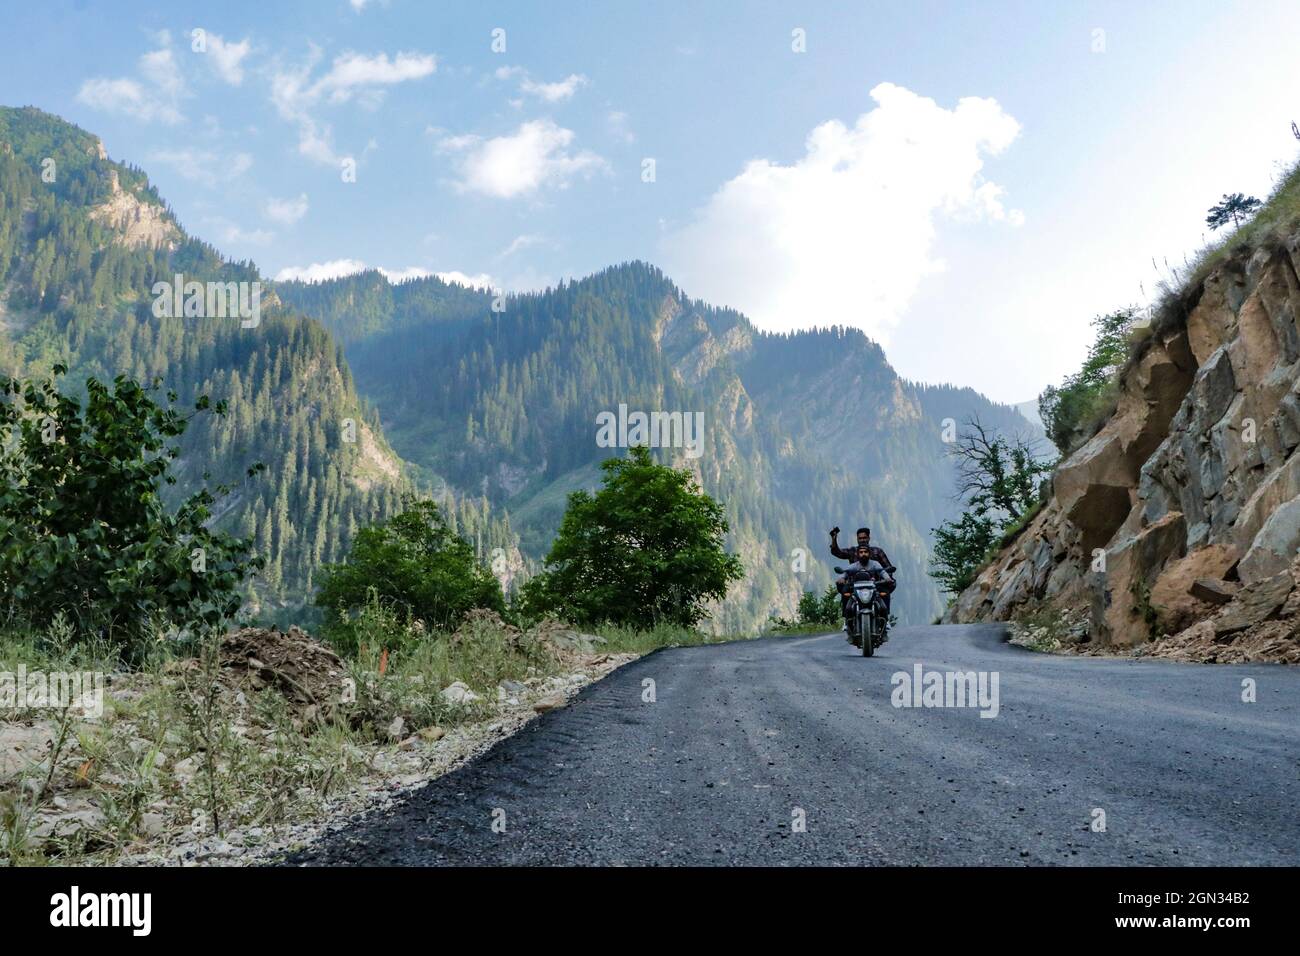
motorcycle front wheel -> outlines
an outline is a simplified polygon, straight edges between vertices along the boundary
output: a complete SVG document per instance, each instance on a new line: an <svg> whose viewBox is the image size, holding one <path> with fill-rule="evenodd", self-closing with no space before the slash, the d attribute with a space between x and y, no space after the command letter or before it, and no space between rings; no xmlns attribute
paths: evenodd
<svg viewBox="0 0 1300 956"><path fill-rule="evenodd" d="M873 617L869 612L864 612L859 615L858 624L858 630L861 637L862 653L864 657L872 657L874 650L874 642L875 633Z"/></svg>

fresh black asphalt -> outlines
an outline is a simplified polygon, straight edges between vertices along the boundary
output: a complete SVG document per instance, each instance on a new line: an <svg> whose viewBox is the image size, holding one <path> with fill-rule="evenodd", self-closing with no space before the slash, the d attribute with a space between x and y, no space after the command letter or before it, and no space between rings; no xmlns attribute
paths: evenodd
<svg viewBox="0 0 1300 956"><path fill-rule="evenodd" d="M1211 865L1297 865L1300 858L1300 671L1277 665L1193 665L1143 659L1069 657L1035 653L1009 645L999 625L900 628L874 658L865 659L839 635L776 638L667 650L639 659L589 687L567 707L545 714L484 755L418 790L394 808L356 820L289 858L288 863L312 865ZM924 670L997 673L999 712L991 718L970 707L895 707L893 674L913 674L917 662ZM1243 680L1254 679L1256 702L1243 702Z"/></svg>

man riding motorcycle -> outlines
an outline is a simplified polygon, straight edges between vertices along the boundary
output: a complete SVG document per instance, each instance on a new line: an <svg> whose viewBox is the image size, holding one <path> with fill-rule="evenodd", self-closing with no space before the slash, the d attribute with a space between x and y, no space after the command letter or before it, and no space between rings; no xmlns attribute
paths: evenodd
<svg viewBox="0 0 1300 956"><path fill-rule="evenodd" d="M882 592L887 615L889 613L892 591L896 584L892 577L896 572L896 568L883 550L870 544L871 532L869 528L863 527L857 529L856 534L857 543L853 549L843 549L838 544L839 527L833 527L830 532L831 541L830 550L834 557L852 561L856 559L857 548L864 546L868 548L870 558L880 564L890 575L891 584L889 592Z"/></svg>
<svg viewBox="0 0 1300 956"><path fill-rule="evenodd" d="M844 569L842 576L836 579L836 586L841 596L842 612L845 618L846 637L850 642L860 646L861 635L854 635L854 601L852 597L853 581L865 571L877 584L877 598L885 607L881 630L881 644L887 638L883 636L887 629L888 611L887 607L888 597L895 584L891 572L872 557L870 545L861 544L857 547L854 562Z"/></svg>

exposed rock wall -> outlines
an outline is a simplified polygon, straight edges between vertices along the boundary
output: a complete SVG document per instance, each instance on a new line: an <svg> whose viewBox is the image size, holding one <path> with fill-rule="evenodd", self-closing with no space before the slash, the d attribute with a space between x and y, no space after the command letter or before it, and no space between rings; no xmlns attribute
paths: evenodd
<svg viewBox="0 0 1300 956"><path fill-rule="evenodd" d="M1207 646L1201 658L1238 659L1227 648L1259 646L1261 633L1296 644L1293 561L1300 546L1300 351L1300 232L1287 240L1228 259L1180 297L1121 377L1117 408L1103 427L1056 469L1050 499L1023 532L993 560L947 612L950 621L1007 620L1023 607L1044 605L1088 611L1090 643L1119 650L1157 638L1172 647Z"/></svg>

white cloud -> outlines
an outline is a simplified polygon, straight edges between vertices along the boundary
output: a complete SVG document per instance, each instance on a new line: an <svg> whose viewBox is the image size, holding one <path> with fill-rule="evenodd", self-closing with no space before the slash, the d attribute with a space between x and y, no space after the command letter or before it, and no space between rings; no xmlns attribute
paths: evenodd
<svg viewBox="0 0 1300 956"><path fill-rule="evenodd" d="M275 276L276 281L301 281L309 283L327 281L367 271L370 267L361 259L342 258L300 267L292 266L281 269ZM437 272L416 266L399 269L392 269L380 266L375 268L392 283L396 284L415 279L436 276L446 282L459 284L470 288L493 289L497 287L492 277L486 274L469 275L460 271Z"/></svg>
<svg viewBox="0 0 1300 956"><path fill-rule="evenodd" d="M304 193L295 198L285 199L269 198L266 204L265 215L271 220L286 225L291 225L302 219L309 210L308 196Z"/></svg>
<svg viewBox="0 0 1300 956"><path fill-rule="evenodd" d="M223 81L231 85L238 86L242 84L244 74L242 64L243 59L247 56L251 48L249 40L245 39L237 43L226 42L220 35L210 34L207 37L207 54L214 69Z"/></svg>
<svg viewBox="0 0 1300 956"><path fill-rule="evenodd" d="M506 258L525 248L537 244L542 241L540 236L529 234L524 234L516 237L498 256L498 258Z"/></svg>
<svg viewBox="0 0 1300 956"><path fill-rule="evenodd" d="M390 283L397 284L410 280L430 277L435 274L430 270L415 265L404 269L390 269L383 267L378 267L378 271L386 277Z"/></svg>
<svg viewBox="0 0 1300 956"><path fill-rule="evenodd" d="M119 113L146 122L158 121L170 125L178 123L183 119L179 106L187 92L183 76L170 48L170 35L164 31L157 36L160 48L142 55L138 62L138 71L143 81L131 78L92 78L83 82L77 93L77 100L93 108L110 113Z"/></svg>
<svg viewBox="0 0 1300 956"><path fill-rule="evenodd" d="M443 139L440 145L443 150L462 153L460 188L500 198L508 198L531 193L546 185L563 188L575 174L589 175L608 166L602 158L588 150L572 153L567 150L575 137L572 131L558 126L548 118L523 123L513 134L484 140L476 136L456 136Z"/></svg>
<svg viewBox="0 0 1300 956"><path fill-rule="evenodd" d="M338 166L343 158L333 147L331 126L317 118L316 109L324 98L333 105L355 99L365 108L376 109L382 100L384 87L428 76L436 70L436 58L433 54L399 53L390 60L386 53L368 57L348 51L335 58L329 71L313 81L312 74L320 58L320 50L313 46L311 55L301 67L276 69L271 75L271 100L281 117L299 127L299 155L326 165Z"/></svg>
<svg viewBox="0 0 1300 956"><path fill-rule="evenodd" d="M279 270L275 276L275 281L301 281L310 283L326 281L365 271L367 267L362 260L344 258L320 263L315 263L302 267L290 266Z"/></svg>
<svg viewBox="0 0 1300 956"><path fill-rule="evenodd" d="M536 82L526 77L521 81L520 88L521 92L537 97L549 103L559 102L571 98L578 88L586 85L588 81L586 75L572 74L563 80L551 83L541 82Z"/></svg>
<svg viewBox="0 0 1300 956"><path fill-rule="evenodd" d="M373 57L346 51L335 59L329 72L316 82L312 92L315 97L328 92L331 102L344 102L359 89L391 85L425 77L435 72L437 59L434 55L400 52L391 60L384 52Z"/></svg>
<svg viewBox="0 0 1300 956"><path fill-rule="evenodd" d="M923 277L943 266L932 255L937 215L1020 224L1024 216L1003 206L1001 186L983 180L984 157L1004 152L1020 132L1020 124L992 99L965 97L951 110L901 87L885 83L870 91L877 105L849 127L834 119L818 126L807 136L805 156L790 165L755 159L711 197L689 225L667 234L661 248L669 272L692 294L745 311L760 328L783 331L833 323L856 326L883 342L902 316Z"/></svg>
<svg viewBox="0 0 1300 956"><path fill-rule="evenodd" d="M451 284L458 284L468 288L492 291L499 287L495 280L487 274L483 273L472 275L468 275L462 272L453 270L453 271L435 273L444 282Z"/></svg>

